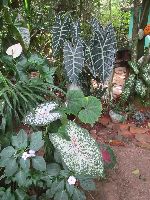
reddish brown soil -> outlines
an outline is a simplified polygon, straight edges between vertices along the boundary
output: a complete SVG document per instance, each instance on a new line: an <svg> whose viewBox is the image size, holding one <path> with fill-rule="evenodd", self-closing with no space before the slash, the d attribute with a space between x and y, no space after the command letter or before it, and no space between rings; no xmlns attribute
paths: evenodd
<svg viewBox="0 0 150 200"><path fill-rule="evenodd" d="M114 150L117 159L117 163L115 168L106 172L106 179L102 181L96 181L97 186L97 190L87 194L87 199L90 200L150 200L150 169L149 171L150 163L150 140L149 127L144 124L144 127L138 127L133 123L126 122L123 124L120 123L116 124L112 123L108 116L103 116L100 120L92 129L85 127L90 130L92 136L99 142L110 144ZM139 135L140 139L136 136Z"/></svg>
<svg viewBox="0 0 150 200"><path fill-rule="evenodd" d="M132 144L129 145L125 147L113 147L114 150L117 158L117 164L115 168L109 172L107 172L107 175L106 180L101 181L97 182L97 190L88 194L88 200L142 200L150 200L150 172L149 168L150 164L150 152L149 150L145 150L138 147L136 147ZM134 170L139 170L139 174L136 174L138 175L133 174Z"/></svg>

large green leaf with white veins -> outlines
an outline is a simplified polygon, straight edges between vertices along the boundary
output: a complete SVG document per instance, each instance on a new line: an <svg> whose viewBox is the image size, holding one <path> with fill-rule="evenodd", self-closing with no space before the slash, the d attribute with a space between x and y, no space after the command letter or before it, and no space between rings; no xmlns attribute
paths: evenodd
<svg viewBox="0 0 150 200"><path fill-rule="evenodd" d="M64 56L64 63L67 74L68 77L70 82L76 84L78 82L80 73L82 73L82 69L84 62L84 55L83 46L81 42L80 43L80 39L75 46L72 46L72 43L68 42L65 42L64 45L64 50L63 48Z"/></svg>
<svg viewBox="0 0 150 200"><path fill-rule="evenodd" d="M115 59L116 47L116 42L115 33L113 28L111 24L107 26L106 27L105 29L102 27L96 19L93 19L91 23L94 33L89 45L86 45L86 51L85 56L86 54L86 63L87 63L90 70L94 77L99 77L102 82L105 82L111 75L113 68Z"/></svg>
<svg viewBox="0 0 150 200"><path fill-rule="evenodd" d="M68 16L66 16L63 18L62 16L58 15L57 14L54 25L52 29L53 40L52 41L53 55L55 55L59 52L60 48L62 48L63 43L67 36L69 31L69 20Z"/></svg>
<svg viewBox="0 0 150 200"><path fill-rule="evenodd" d="M75 124L75 123L70 121L66 127L66 131L70 139L70 141L69 141L65 139L59 134L53 133L55 134L49 134L49 137L54 146L60 153L63 160L69 169L69 170L74 172L79 175L84 175L96 177L97 176L103 176L103 169L104 171L102 157L97 144L95 140L91 137L87 131L87 130L83 129Z"/></svg>

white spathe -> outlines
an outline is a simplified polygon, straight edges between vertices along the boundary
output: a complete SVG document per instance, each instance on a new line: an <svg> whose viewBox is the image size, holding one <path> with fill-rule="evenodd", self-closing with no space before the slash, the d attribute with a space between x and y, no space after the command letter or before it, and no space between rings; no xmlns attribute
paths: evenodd
<svg viewBox="0 0 150 200"><path fill-rule="evenodd" d="M22 52L22 45L21 47L20 43L13 45L9 47L6 51L6 54L12 56L14 58L16 58L20 56Z"/></svg>

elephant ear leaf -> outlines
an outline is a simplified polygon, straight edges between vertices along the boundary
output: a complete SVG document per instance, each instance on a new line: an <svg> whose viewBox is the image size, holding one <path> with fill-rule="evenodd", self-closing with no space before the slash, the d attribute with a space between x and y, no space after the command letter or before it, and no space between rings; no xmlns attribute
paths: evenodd
<svg viewBox="0 0 150 200"><path fill-rule="evenodd" d="M93 23L93 28L94 34L92 38L89 46L87 46L86 51L86 60L88 64L90 70L94 77L99 77L102 82L105 82L110 76L112 72L113 68L113 64L115 59L116 47L116 42L114 30L111 24L109 25L104 29L101 26L98 22L96 24L96 21L94 25Z"/></svg>
<svg viewBox="0 0 150 200"><path fill-rule="evenodd" d="M65 42L64 47L64 63L67 74L68 77L70 82L76 84L79 78L79 74L82 72L82 68L84 63L84 55L82 43L79 40L76 45L76 46L73 47L71 43L69 42Z"/></svg>
<svg viewBox="0 0 150 200"><path fill-rule="evenodd" d="M102 38L104 39L104 30L102 26L98 20L97 19L93 17L90 22L91 25L94 32L97 31L102 34Z"/></svg>
<svg viewBox="0 0 150 200"><path fill-rule="evenodd" d="M80 40L81 33L80 26L80 22L78 21L74 22L73 21L71 28L71 32L73 40L73 43L76 44L77 44L77 41Z"/></svg>
<svg viewBox="0 0 150 200"><path fill-rule="evenodd" d="M59 15L57 16L56 17L55 23L52 29L52 33L53 37L51 38L53 38L52 43L53 54L54 56L59 52L60 48L62 48L64 41L67 37L68 36L69 28L69 17L67 16L66 15L63 19L63 17Z"/></svg>

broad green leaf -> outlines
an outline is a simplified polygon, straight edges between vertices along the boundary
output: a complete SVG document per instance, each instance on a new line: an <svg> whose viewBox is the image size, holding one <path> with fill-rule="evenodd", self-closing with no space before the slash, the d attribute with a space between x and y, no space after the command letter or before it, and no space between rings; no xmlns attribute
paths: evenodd
<svg viewBox="0 0 150 200"><path fill-rule="evenodd" d="M16 189L15 191L19 200L24 200L27 196L26 192L21 189Z"/></svg>
<svg viewBox="0 0 150 200"><path fill-rule="evenodd" d="M57 176L59 173L61 169L59 165L60 164L55 163L51 163L47 165L47 173L51 176Z"/></svg>
<svg viewBox="0 0 150 200"><path fill-rule="evenodd" d="M75 189L74 185L70 185L67 181L66 183L66 187L67 191L68 192L70 196L72 196L74 192L74 187Z"/></svg>
<svg viewBox="0 0 150 200"><path fill-rule="evenodd" d="M2 197L1 200L15 200L15 198L13 194L11 192L11 188L8 188Z"/></svg>
<svg viewBox="0 0 150 200"><path fill-rule="evenodd" d="M25 172L21 170L15 175L15 180L16 180L20 188L20 186L25 186L26 184L26 180L27 176Z"/></svg>
<svg viewBox="0 0 150 200"><path fill-rule="evenodd" d="M35 156L37 157L32 158L32 165L34 169L41 171L45 171L46 169L46 163L43 157L39 156Z"/></svg>
<svg viewBox="0 0 150 200"><path fill-rule="evenodd" d="M44 143L44 140L42 138L42 132L39 131L37 132L32 133L31 138L30 144L29 148L32 150L37 151L42 147L43 147Z"/></svg>
<svg viewBox="0 0 150 200"><path fill-rule="evenodd" d="M55 200L68 200L68 195L66 191L62 190L63 191L59 191L55 194L54 199Z"/></svg>
<svg viewBox="0 0 150 200"><path fill-rule="evenodd" d="M73 198L71 199L76 200L86 200L86 198L85 194L81 191L78 189L76 188L74 189Z"/></svg>
<svg viewBox="0 0 150 200"><path fill-rule="evenodd" d="M1 157L8 157L8 158L12 156L16 153L16 151L12 146L8 146L2 150L0 154Z"/></svg>
<svg viewBox="0 0 150 200"><path fill-rule="evenodd" d="M88 97L86 97L86 101L85 108L79 112L79 116L78 114L80 120L85 123L89 123L92 124L96 122L100 116L101 115L102 107L101 103L96 97L90 96Z"/></svg>
<svg viewBox="0 0 150 200"><path fill-rule="evenodd" d="M67 104L67 112L69 113L76 114L74 115L78 114L79 110L80 111L83 106L85 102L84 95L82 91L83 90L77 89L79 90L70 90L68 91L66 96Z"/></svg>
<svg viewBox="0 0 150 200"><path fill-rule="evenodd" d="M60 181L56 180L52 183L51 188L51 189L47 191L47 196L50 198L52 198L57 191L61 191L64 190L64 180Z"/></svg>
<svg viewBox="0 0 150 200"><path fill-rule="evenodd" d="M4 167L7 166L8 161L9 163L10 158L8 157L2 157L0 160L0 167Z"/></svg>
<svg viewBox="0 0 150 200"><path fill-rule="evenodd" d="M81 179L80 181L80 185L84 190L91 191L96 189L96 186L93 180L91 179Z"/></svg>
<svg viewBox="0 0 150 200"><path fill-rule="evenodd" d="M6 167L5 168L6 177L7 176L9 177L15 174L18 169L18 165L15 158L10 158L9 162L8 162Z"/></svg>
<svg viewBox="0 0 150 200"><path fill-rule="evenodd" d="M21 158L20 161L20 165L23 170L27 172L29 171L30 167L30 159L23 160L25 159Z"/></svg>
<svg viewBox="0 0 150 200"><path fill-rule="evenodd" d="M25 131L24 130L20 130L17 136L12 136L12 145L19 149L25 148L24 149L27 147L27 135Z"/></svg>
<svg viewBox="0 0 150 200"><path fill-rule="evenodd" d="M59 152L56 150L54 152L54 158L56 162L61 164L62 162L61 156Z"/></svg>

